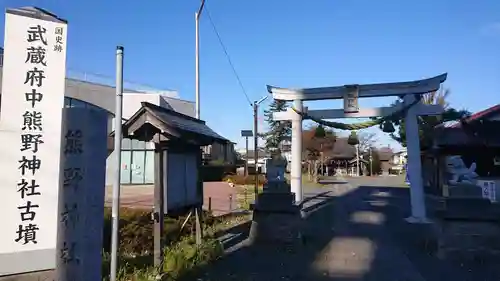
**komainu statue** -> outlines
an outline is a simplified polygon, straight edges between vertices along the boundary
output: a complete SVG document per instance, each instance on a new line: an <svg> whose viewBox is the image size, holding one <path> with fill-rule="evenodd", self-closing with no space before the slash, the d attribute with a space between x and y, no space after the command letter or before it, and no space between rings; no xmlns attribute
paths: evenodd
<svg viewBox="0 0 500 281"><path fill-rule="evenodd" d="M460 183L467 183L474 184L475 180L478 176L475 172L476 168L476 163L472 163L468 169L461 156L448 156L446 159L447 172L449 176L448 183L454 185Z"/></svg>
<svg viewBox="0 0 500 281"><path fill-rule="evenodd" d="M286 181L285 176L286 167L288 163L286 159L282 156L279 150L272 154L272 158L267 161L266 166L266 178L267 182L282 182Z"/></svg>

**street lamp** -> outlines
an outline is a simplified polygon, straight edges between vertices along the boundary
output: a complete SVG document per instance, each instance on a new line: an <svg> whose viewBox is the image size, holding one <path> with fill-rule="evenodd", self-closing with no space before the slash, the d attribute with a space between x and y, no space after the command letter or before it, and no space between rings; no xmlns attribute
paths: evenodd
<svg viewBox="0 0 500 281"><path fill-rule="evenodd" d="M255 188L254 186L255 199L257 199L258 191L258 176L259 176L257 163L258 161L258 106L268 98L267 94L259 100L253 102L254 125L254 152L255 172Z"/></svg>
<svg viewBox="0 0 500 281"><path fill-rule="evenodd" d="M199 66L199 19L203 10L204 4L205 4L205 0L201 0L201 2L200 6L198 10L195 14L195 31L196 35L195 44L195 50L196 54L195 58L196 72L195 78L196 108L196 118L200 120L200 95L199 97L200 92L199 71L200 67Z"/></svg>

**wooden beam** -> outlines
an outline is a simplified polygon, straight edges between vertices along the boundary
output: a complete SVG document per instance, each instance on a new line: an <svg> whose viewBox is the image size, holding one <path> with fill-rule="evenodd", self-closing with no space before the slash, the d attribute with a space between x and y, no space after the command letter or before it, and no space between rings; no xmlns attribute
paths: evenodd
<svg viewBox="0 0 500 281"><path fill-rule="evenodd" d="M424 94L438 90L440 86L447 78L447 74L445 73L432 78L414 81L404 82L371 84L353 85L349 85L330 87L295 89L281 88L267 85L267 89L269 93L273 94L273 98L277 100L284 100L288 101L299 100L315 100L340 99L354 87L358 87L358 97L401 96L399 95L418 94Z"/></svg>
<svg viewBox="0 0 500 281"><path fill-rule="evenodd" d="M403 105L400 104L393 107L366 108L362 108L356 113L344 113L344 109L316 110L308 110L307 114L313 118L320 119L328 119L351 118L368 118L373 117L386 116L392 114L392 113L402 109ZM417 115L437 115L441 114L444 110L441 105L431 105L419 104L414 106L417 106ZM287 111L273 113L273 119L278 121L291 120L296 113L292 109L288 109Z"/></svg>

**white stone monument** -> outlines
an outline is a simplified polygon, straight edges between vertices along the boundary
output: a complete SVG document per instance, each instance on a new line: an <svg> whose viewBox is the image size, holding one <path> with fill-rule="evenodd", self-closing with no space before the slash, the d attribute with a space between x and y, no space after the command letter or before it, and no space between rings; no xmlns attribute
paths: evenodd
<svg viewBox="0 0 500 281"><path fill-rule="evenodd" d="M55 256L60 170L61 124L65 85L67 25L66 21L37 8L6 9L5 24L2 93L2 100L0 114L0 171L0 198L2 229L0 233L0 276L55 268Z"/></svg>

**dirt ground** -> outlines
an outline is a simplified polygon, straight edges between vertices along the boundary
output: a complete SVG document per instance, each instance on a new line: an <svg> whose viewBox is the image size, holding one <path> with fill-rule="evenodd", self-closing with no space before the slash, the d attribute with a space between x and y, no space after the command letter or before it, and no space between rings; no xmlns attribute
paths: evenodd
<svg viewBox="0 0 500 281"><path fill-rule="evenodd" d="M212 210L213 214L217 216L229 213L237 209L236 191L227 182L204 182L204 209L209 210L209 208ZM120 192L121 204L122 207L146 209L153 209L153 203L154 185L123 185ZM112 186L106 186L106 193L105 202L106 206L111 206L112 198Z"/></svg>

